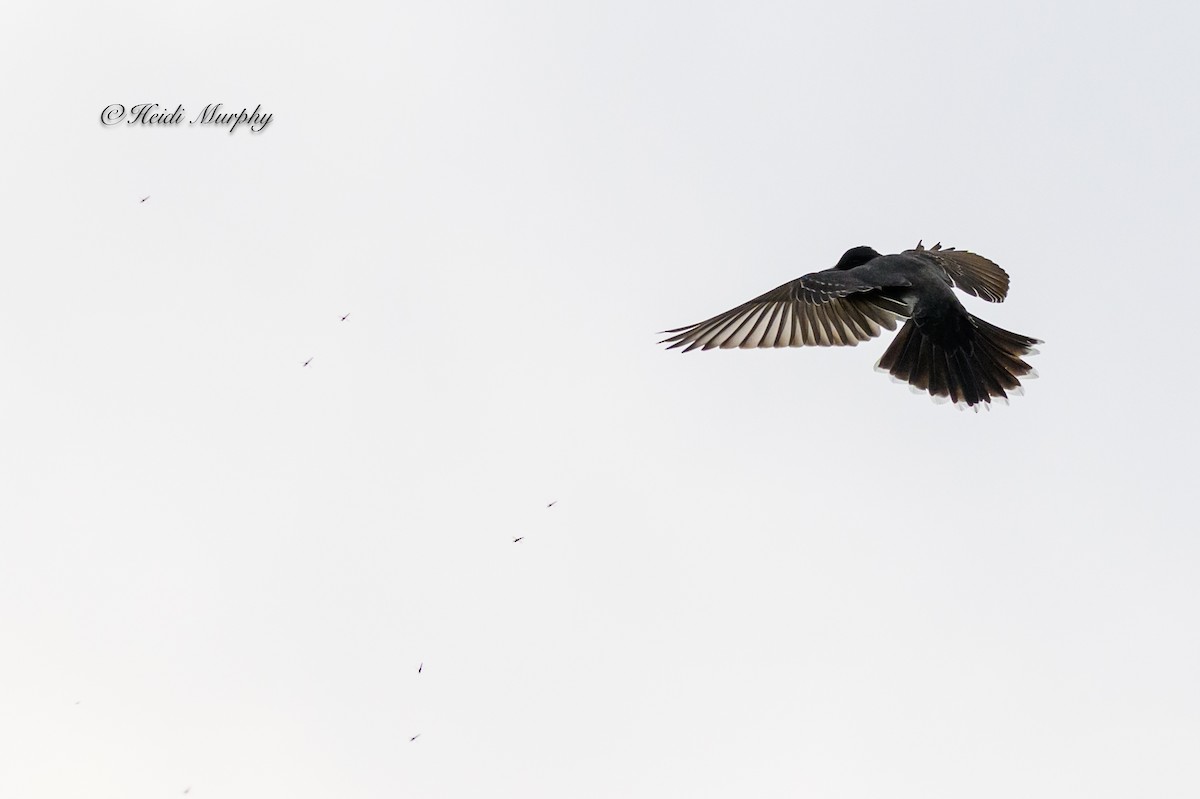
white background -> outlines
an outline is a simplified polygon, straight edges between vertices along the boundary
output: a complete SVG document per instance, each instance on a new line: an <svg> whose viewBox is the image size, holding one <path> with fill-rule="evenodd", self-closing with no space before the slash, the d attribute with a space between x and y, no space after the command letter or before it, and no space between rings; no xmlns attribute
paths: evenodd
<svg viewBox="0 0 1200 799"><path fill-rule="evenodd" d="M5 95L0 162L0 795L10 797L367 797L1193 797L1200 794L1200 545L1195 534L1196 350L1200 12L1194 3L642 2L451 2L398 4L137 3L9 8L0 42ZM969 310L1002 327L1046 340L1025 396L985 414L961 413L897 386L871 368L891 336L854 348L677 354L658 347L656 331L698 321L866 245L894 253L923 239L984 253L1013 275L1004 306L963 298ZM101 126L107 104L270 111L263 133L209 126Z"/></svg>

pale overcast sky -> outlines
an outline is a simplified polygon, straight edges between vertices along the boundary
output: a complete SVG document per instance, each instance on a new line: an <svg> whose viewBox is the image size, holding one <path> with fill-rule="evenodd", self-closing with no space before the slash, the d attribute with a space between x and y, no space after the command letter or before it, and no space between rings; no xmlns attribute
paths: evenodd
<svg viewBox="0 0 1200 799"><path fill-rule="evenodd" d="M1200 7L1193 3L640 2L234 3L25 4L8 10L0 44L6 91L0 202L5 242L0 298L0 795L7 797L336 797L946 797L1194 797L1200 794L1200 546L1195 527L1197 221L1200 217ZM1025 395L986 414L961 413L872 370L893 334L855 348L666 353L657 331L698 321L835 260L854 244L896 253L921 239L984 253L1013 276L1007 303L963 302L989 323L1046 340ZM262 132L205 125L102 126L105 107L149 102L195 116L210 102L274 115Z"/></svg>

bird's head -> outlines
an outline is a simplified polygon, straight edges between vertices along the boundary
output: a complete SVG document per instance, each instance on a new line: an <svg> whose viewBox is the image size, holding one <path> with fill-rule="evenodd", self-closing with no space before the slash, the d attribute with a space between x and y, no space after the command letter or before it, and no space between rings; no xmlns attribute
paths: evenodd
<svg viewBox="0 0 1200 799"><path fill-rule="evenodd" d="M881 257L879 253L869 246L857 246L846 251L834 268L841 270L846 270L859 266L868 262L875 258Z"/></svg>

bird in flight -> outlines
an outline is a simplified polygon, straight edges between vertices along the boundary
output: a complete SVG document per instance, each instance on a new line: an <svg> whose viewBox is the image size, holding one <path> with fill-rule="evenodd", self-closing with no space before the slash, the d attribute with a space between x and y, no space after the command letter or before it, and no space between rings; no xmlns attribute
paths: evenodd
<svg viewBox="0 0 1200 799"><path fill-rule="evenodd" d="M142 198L141 197L140 203L143 203L147 201L148 200L150 196L148 195Z"/></svg>
<svg viewBox="0 0 1200 799"><path fill-rule="evenodd" d="M421 673L423 669L423 663L422 661L419 665L418 669L418 673Z"/></svg>
<svg viewBox="0 0 1200 799"><path fill-rule="evenodd" d="M550 508L557 504L557 500L555 500L551 502L545 507Z"/></svg>
<svg viewBox="0 0 1200 799"><path fill-rule="evenodd" d="M697 324L666 331L669 349L758 348L813 346L853 346L879 335L882 329L895 330L897 318L907 320L875 367L931 395L937 401L952 401L961 408L989 408L993 399L1007 401L1008 392L1021 393L1021 377L1037 377L1023 357L1035 353L1040 340L1003 330L968 313L953 291L953 287L990 302L1003 302L1009 289L1009 276L998 265L975 253L936 246L926 249L920 241L914 249L886 256L865 245L849 249L833 268L800 277L737 307Z"/></svg>
<svg viewBox="0 0 1200 799"><path fill-rule="evenodd" d="M346 320L350 314L348 313L347 313L340 318L340 321L346 321Z"/></svg>
<svg viewBox="0 0 1200 799"><path fill-rule="evenodd" d="M513 543L519 542L519 541L523 540L524 536L520 536L513 539Z"/></svg>
<svg viewBox="0 0 1200 799"><path fill-rule="evenodd" d="M420 733L418 733L410 738L410 742L414 741L418 738L420 737Z"/></svg>
<svg viewBox="0 0 1200 799"><path fill-rule="evenodd" d="M303 367L307 367L311 362L314 359L310 357L309 359L304 362Z"/></svg>

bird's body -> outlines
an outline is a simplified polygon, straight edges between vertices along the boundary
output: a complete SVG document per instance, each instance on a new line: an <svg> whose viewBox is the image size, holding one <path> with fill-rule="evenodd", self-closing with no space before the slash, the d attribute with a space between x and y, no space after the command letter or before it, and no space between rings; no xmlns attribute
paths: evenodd
<svg viewBox="0 0 1200 799"><path fill-rule="evenodd" d="M883 328L894 330L898 319L908 319L876 367L938 399L948 399L963 407L989 407L992 399L1007 400L1007 393L1020 391L1020 377L1037 376L1022 357L1036 352L1038 340L1002 330L968 313L952 290L956 288L991 302L1003 302L1009 287L1008 275L996 264L976 254L936 245L928 250L919 243L915 249L892 255L881 255L870 247L856 247L846 252L833 268L805 275L729 311L695 325L668 331L671 348L693 349L816 346L853 346L879 335Z"/></svg>
<svg viewBox="0 0 1200 799"><path fill-rule="evenodd" d="M303 367L306 367L312 362L313 358L310 358L304 362Z"/></svg>

